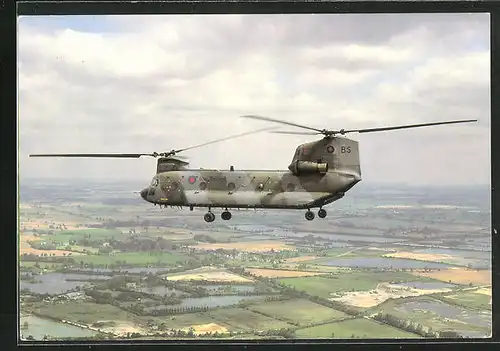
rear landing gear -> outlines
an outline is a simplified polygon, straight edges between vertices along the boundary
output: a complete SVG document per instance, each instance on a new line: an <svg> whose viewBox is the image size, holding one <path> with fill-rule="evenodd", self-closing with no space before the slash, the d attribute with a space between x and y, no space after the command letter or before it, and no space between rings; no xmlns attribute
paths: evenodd
<svg viewBox="0 0 500 351"><path fill-rule="evenodd" d="M318 213L318 217L323 218L325 218L327 215L327 211L323 209L319 209Z"/></svg>
<svg viewBox="0 0 500 351"><path fill-rule="evenodd" d="M306 220L310 221L314 219L315 218L315 214L312 211L308 210L305 214L305 216Z"/></svg>
<svg viewBox="0 0 500 351"><path fill-rule="evenodd" d="M230 220L232 218L232 214L226 209L227 210L221 213L221 218L224 220Z"/></svg>
<svg viewBox="0 0 500 351"><path fill-rule="evenodd" d="M214 221L215 219L215 215L211 212L210 211L208 212L204 215L204 220L209 223Z"/></svg>

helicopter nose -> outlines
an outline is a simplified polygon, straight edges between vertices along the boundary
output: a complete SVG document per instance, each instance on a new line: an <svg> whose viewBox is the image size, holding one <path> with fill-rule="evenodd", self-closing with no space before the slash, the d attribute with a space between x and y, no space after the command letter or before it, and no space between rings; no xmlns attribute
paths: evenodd
<svg viewBox="0 0 500 351"><path fill-rule="evenodd" d="M147 198L148 188L143 189L140 193L141 197L145 200L147 201Z"/></svg>

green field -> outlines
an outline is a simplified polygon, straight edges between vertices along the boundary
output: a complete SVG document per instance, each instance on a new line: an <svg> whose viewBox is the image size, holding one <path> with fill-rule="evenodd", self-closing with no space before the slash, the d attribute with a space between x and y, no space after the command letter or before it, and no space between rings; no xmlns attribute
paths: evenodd
<svg viewBox="0 0 500 351"><path fill-rule="evenodd" d="M222 308L207 312L183 314L174 316L158 317L145 317L154 321L158 324L162 324L165 328L173 328L177 329L184 328L195 325L214 323L226 328L230 331L238 332L242 331L249 332L262 330L286 328L292 328L290 324L264 316L242 308Z"/></svg>
<svg viewBox="0 0 500 351"><path fill-rule="evenodd" d="M280 279L279 282L292 287L299 291L304 291L309 294L325 298L329 298L332 292L355 291L367 291L376 288L377 284L382 282L401 281L414 281L416 276L403 272L368 272L353 271L349 272L342 272L337 274L330 278L322 277L313 277L291 278Z"/></svg>
<svg viewBox="0 0 500 351"><path fill-rule="evenodd" d="M63 265L62 263L42 262L38 262L40 269L53 270L57 269ZM37 262L27 261L23 261L21 259L19 263L21 268L28 268L35 267L35 266Z"/></svg>
<svg viewBox="0 0 500 351"><path fill-rule="evenodd" d="M76 301L74 302L69 302L56 304L43 302L34 304L34 312L41 315L54 318L69 320L75 322L90 324L100 320L127 321L131 321L138 324L142 322L138 317L119 308L111 305L103 304L97 304L89 302Z"/></svg>
<svg viewBox="0 0 500 351"><path fill-rule="evenodd" d="M381 323L363 318L359 318L317 326L303 329L296 330L296 338L303 338L370 338L374 339L385 338L421 338L418 335L406 332Z"/></svg>
<svg viewBox="0 0 500 351"><path fill-rule="evenodd" d="M306 299L292 299L294 300L276 301L263 303L249 306L248 309L270 316L275 316L279 319L289 321L301 326L343 319L348 317L348 315L342 312L312 302Z"/></svg>
<svg viewBox="0 0 500 351"><path fill-rule="evenodd" d="M215 323L226 326L231 331L243 331L262 330L286 328L290 328L293 326L287 323L271 318L267 317L245 309L239 308L224 308L203 313L211 317L211 323Z"/></svg>
<svg viewBox="0 0 500 351"><path fill-rule="evenodd" d="M177 253L161 252L163 253L137 252L132 253L118 253L111 255L87 255L74 257L79 264L82 260L84 264L103 265L107 265L119 261L125 261L127 264L141 266L145 266L149 264L176 265L178 261L184 262L187 258L183 254Z"/></svg>
<svg viewBox="0 0 500 351"><path fill-rule="evenodd" d="M84 239L86 235L90 235L90 240L98 240L108 238L124 236L123 235L120 230L114 229L88 228L81 227L81 229L73 230L64 230L62 231L54 230L54 234L42 236L42 240L51 241L58 243L68 243L69 240L79 240Z"/></svg>
<svg viewBox="0 0 500 351"><path fill-rule="evenodd" d="M491 310L491 306L490 301L491 301L491 297L487 295L468 291L464 292L460 292L456 294L441 296L438 297L441 301L456 305L474 309Z"/></svg>

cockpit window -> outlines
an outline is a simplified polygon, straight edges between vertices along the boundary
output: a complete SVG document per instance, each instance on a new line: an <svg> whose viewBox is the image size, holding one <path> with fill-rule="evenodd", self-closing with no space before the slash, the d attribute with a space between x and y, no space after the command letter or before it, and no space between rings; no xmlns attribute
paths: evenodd
<svg viewBox="0 0 500 351"><path fill-rule="evenodd" d="M152 188L153 187L157 187L159 183L159 179L158 178L154 178L151 183Z"/></svg>

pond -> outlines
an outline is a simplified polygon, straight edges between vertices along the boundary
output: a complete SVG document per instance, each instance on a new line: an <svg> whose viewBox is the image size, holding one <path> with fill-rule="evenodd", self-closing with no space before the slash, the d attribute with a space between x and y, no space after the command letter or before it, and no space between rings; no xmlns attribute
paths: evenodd
<svg viewBox="0 0 500 351"><path fill-rule="evenodd" d="M52 338L63 339L82 337L90 337L96 335L94 331L58 322L31 315L26 316L21 316L21 328L20 332L22 340L26 340L26 337L30 335L36 340L42 340L45 335L47 335ZM26 321L28 324L27 328L24 328L23 325Z"/></svg>
<svg viewBox="0 0 500 351"><path fill-rule="evenodd" d="M352 267L375 268L384 268L403 269L436 268L446 268L450 265L440 263L428 262L414 260L410 260L394 258L369 257L367 258L340 258L320 260L318 263L324 265L342 267Z"/></svg>
<svg viewBox="0 0 500 351"><path fill-rule="evenodd" d="M482 311L481 313L463 309L465 308L450 305L440 301L412 301L400 305L395 309L407 313L411 313L418 310L431 311L441 318L455 319L468 324L481 327L491 328L491 311Z"/></svg>
<svg viewBox="0 0 500 351"><path fill-rule="evenodd" d="M183 300L180 304L172 305L161 305L144 309L150 311L156 309L169 308L192 307L203 307L214 308L219 307L230 306L235 305L242 301L255 300L260 300L265 298L267 296L243 296L228 295L224 296L213 296L197 298L188 298Z"/></svg>
<svg viewBox="0 0 500 351"><path fill-rule="evenodd" d="M394 284L394 285L404 287L408 287L418 289L429 290L448 289L446 288L452 289L458 287L455 285L442 282L428 282L414 281L412 282L407 282Z"/></svg>
<svg viewBox="0 0 500 351"><path fill-rule="evenodd" d="M82 287L87 287L91 285L89 282L84 282L92 279L95 280L103 280L111 278L107 276L79 274L59 273L46 273L48 274L37 275L33 276L35 280L39 281L39 283L32 283L20 280L20 289L28 289L35 293L57 295L76 288L79 286ZM66 279L78 279L78 281L69 281Z"/></svg>

